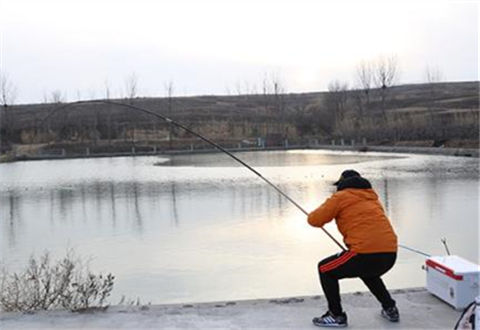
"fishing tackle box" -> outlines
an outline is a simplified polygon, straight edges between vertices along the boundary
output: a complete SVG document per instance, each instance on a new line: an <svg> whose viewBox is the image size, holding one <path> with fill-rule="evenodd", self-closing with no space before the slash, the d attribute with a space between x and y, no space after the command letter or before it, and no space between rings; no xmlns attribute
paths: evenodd
<svg viewBox="0 0 480 330"><path fill-rule="evenodd" d="M446 256L431 256L426 259L426 286L428 291L454 307L456 309L462 309L475 300L476 297L480 295L480 266L462 258L454 255Z"/></svg>

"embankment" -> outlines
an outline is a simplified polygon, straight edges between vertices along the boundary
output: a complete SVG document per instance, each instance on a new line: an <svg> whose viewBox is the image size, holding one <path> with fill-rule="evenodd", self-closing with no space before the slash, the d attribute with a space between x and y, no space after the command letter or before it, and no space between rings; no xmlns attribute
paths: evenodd
<svg viewBox="0 0 480 330"><path fill-rule="evenodd" d="M212 329L216 328L229 329L317 329L310 321L315 316L323 314L327 308L326 302L323 296L302 297L192 304L129 306L112 306L106 312L78 313L63 311L40 312L31 316L17 313L0 313L0 324L2 329L62 329L71 328L94 329L142 329L146 328L163 329ZM452 329L461 313L433 296L424 289L405 289L392 291L400 311L400 323L392 323L380 317L380 305L370 293L362 292L342 295L342 300L350 326L359 329Z"/></svg>
<svg viewBox="0 0 480 330"><path fill-rule="evenodd" d="M424 154L453 156L470 157L479 157L479 149L469 148L424 147L400 146L372 146L330 145L293 145L286 147L269 147L259 148L261 147L225 148L232 152L261 151L296 150L308 149L319 150L346 151L371 152L405 153L410 154ZM71 154L64 152L53 154L22 154L18 155L12 154L3 155L0 159L0 162L24 161L33 160L68 159L77 158L121 157L136 156L168 155L183 154L194 154L218 152L218 150L213 148L170 150L159 150L152 148L148 150L138 151L134 150L127 152L103 153L81 153Z"/></svg>

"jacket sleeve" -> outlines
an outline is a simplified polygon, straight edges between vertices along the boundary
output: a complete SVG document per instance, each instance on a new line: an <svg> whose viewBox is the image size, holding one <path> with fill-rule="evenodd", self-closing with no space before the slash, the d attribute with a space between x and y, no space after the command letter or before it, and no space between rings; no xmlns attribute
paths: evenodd
<svg viewBox="0 0 480 330"><path fill-rule="evenodd" d="M321 205L316 209L310 213L309 212L308 219L308 223L312 226L317 227L321 227L336 217L338 213L339 197L335 194L329 198Z"/></svg>

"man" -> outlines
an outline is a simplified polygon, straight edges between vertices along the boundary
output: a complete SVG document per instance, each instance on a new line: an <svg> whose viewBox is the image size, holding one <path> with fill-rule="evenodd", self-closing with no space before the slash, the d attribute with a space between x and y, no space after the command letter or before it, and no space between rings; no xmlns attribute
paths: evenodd
<svg viewBox="0 0 480 330"><path fill-rule="evenodd" d="M329 257L319 262L318 268L321 284L328 303L328 310L322 317L316 317L312 320L315 325L325 327L347 327L347 314L342 310L338 280L345 278L352 278L359 277L382 305L381 315L394 323L399 321L399 313L394 300L391 297L380 277L393 267L396 259L397 243L397 237L369 181L364 178L355 170L345 170L338 181L333 184L337 186L337 191L320 206L308 215L308 224L317 227L321 227L335 218L337 226L343 237L348 250Z"/></svg>

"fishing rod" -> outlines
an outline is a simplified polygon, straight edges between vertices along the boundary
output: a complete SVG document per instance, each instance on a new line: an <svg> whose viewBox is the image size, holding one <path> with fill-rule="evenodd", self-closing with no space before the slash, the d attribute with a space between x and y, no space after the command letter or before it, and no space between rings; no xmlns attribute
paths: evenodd
<svg viewBox="0 0 480 330"><path fill-rule="evenodd" d="M279 193L306 215L310 214L290 197L260 173L242 160L218 144L185 126L163 115L147 109L129 104L106 100L90 100L88 101L77 101L60 106L51 111L41 122L42 125L49 118L62 109L80 104L93 104L97 103L104 104L108 104L137 110L161 119L168 123L180 128L208 143L229 156L255 174ZM402 244L398 244L399 247L403 248L424 256L430 257L431 255ZM326 235L330 238L344 251L346 250L325 228L320 227ZM444 238L441 242L445 245L448 254L450 254L446 245L446 241Z"/></svg>
<svg viewBox="0 0 480 330"><path fill-rule="evenodd" d="M42 124L55 113L63 109L74 105L83 104L92 104L96 103L107 104L128 108L143 112L145 113L161 119L170 124L180 128L206 142L229 156L252 172L269 185L306 215L310 214L290 197L256 170L249 165L221 146L198 133L179 123L161 114L144 108L119 102L104 100L95 100L93 101L80 101L74 102L60 106L53 110L42 120L41 124ZM324 227L320 227L326 235L330 238L344 251L346 250Z"/></svg>
<svg viewBox="0 0 480 330"><path fill-rule="evenodd" d="M161 119L168 123L180 128L208 143L229 156L252 172L269 185L306 215L310 214L290 197L260 173L242 160L218 144L185 126L159 113L140 107L129 104L106 100L90 100L88 101L78 101L70 103L57 107L53 110L41 121L41 126L49 118L62 109L80 104L93 104L97 103L104 104L108 104L137 110ZM401 244L397 244L400 247L425 256L430 257L431 255L410 247ZM326 235L330 238L344 251L346 250L325 228L320 227ZM444 243L448 253L450 254L446 245L445 239L441 241Z"/></svg>

